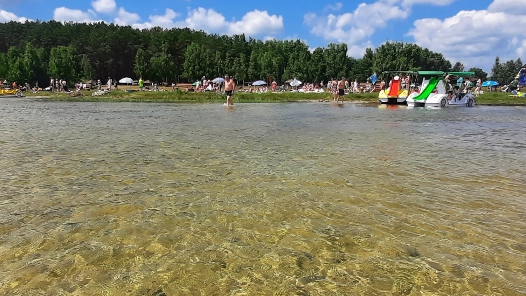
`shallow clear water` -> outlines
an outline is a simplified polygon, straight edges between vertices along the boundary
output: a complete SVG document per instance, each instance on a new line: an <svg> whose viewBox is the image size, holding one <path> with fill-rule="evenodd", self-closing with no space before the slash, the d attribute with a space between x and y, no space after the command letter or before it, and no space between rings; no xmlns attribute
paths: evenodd
<svg viewBox="0 0 526 296"><path fill-rule="evenodd" d="M526 107L482 107L441 110L407 109L347 104L341 108L324 103L270 104L238 104L232 110L216 104L58 103L15 99L2 99L0 123L0 295L423 295L526 295L526 133Z"/></svg>

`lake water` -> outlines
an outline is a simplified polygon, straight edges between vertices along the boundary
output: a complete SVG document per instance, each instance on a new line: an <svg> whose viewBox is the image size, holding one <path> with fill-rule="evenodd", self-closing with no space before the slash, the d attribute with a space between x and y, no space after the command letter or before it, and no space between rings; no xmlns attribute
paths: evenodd
<svg viewBox="0 0 526 296"><path fill-rule="evenodd" d="M439 110L391 108L350 104L338 108L328 103L238 104L231 110L217 104L158 104L45 102L26 99L1 99L0 128L0 295L475 295L526 295L526 107L482 107Z"/></svg>

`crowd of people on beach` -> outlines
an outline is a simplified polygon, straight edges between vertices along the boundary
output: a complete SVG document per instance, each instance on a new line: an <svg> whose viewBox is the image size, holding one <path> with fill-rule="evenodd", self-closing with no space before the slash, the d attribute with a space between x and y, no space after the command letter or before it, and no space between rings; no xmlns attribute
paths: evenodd
<svg viewBox="0 0 526 296"><path fill-rule="evenodd" d="M23 85L19 85L16 81L14 81L11 83L6 80L7 79L0 79L1 87L3 89L8 89L19 90L24 92L30 90L31 88L29 84L30 83L24 83Z"/></svg>
<svg viewBox="0 0 526 296"><path fill-rule="evenodd" d="M345 94L371 92L385 90L391 87L391 80L388 76L381 80L374 72L366 81L361 83L356 79L350 81L343 77L339 80L334 78L328 81L312 82L303 83L295 79L291 79L278 86L278 82L270 79L268 84L264 81L257 85L246 85L236 86L233 78L227 76L210 80L204 76L190 86L186 85L184 90L191 92L213 92L224 93L235 90L250 93L284 92L321 93L327 92L332 93L335 101L340 100ZM482 79L475 77L452 77L447 73L444 77L447 91L451 93L472 93L477 97L483 92ZM118 89L118 81L109 77L104 86L100 79L87 83L79 82L75 84L76 91L95 89L100 92L107 92ZM51 78L49 86L43 90L54 92L70 92L66 80L62 79ZM414 82L411 75L397 77L400 81L399 88L411 91L419 91L420 85ZM1 79L3 88L19 89L23 91L32 90L36 93L40 90L37 82L32 89L28 83L21 86L14 81L11 85ZM518 92L523 85L517 76L510 84L501 87L499 91L510 92ZM165 90L152 83L151 86L146 86L141 77L138 81L138 86L140 91L148 90L155 91ZM497 91L497 86L488 86L488 91ZM172 91L179 90L176 83L172 83ZM526 69L521 69L521 73L526 73Z"/></svg>
<svg viewBox="0 0 526 296"><path fill-rule="evenodd" d="M339 82L335 79L332 79L325 84L324 81L317 83L303 83L299 86L291 86L290 84L286 83L279 85L274 81L269 85L265 84L256 86L255 85L239 86L238 89L246 93L256 93L279 92L284 92L288 91L295 92L313 93L326 92L330 92L333 86ZM195 82L192 86L187 86L184 91L199 92L222 92L224 87L224 82L216 83L209 80ZM357 79L355 81L350 83L346 79L344 83L344 90L346 94L353 93L360 93L371 92L375 90L375 85L369 82L365 83L359 83Z"/></svg>

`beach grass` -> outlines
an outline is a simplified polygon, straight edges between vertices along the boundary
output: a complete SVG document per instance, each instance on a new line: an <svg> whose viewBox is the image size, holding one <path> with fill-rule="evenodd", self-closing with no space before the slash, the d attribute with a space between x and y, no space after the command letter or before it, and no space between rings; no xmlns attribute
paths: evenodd
<svg viewBox="0 0 526 296"><path fill-rule="evenodd" d="M476 98L477 104L482 105L493 105L500 106L498 105L520 106L526 106L526 97L519 97L506 92L485 92Z"/></svg>
<svg viewBox="0 0 526 296"><path fill-rule="evenodd" d="M208 102L213 103L226 102L226 95L213 92L202 92L196 93L177 90L175 91L135 91L129 92L121 90L116 90L104 95L96 96L92 96L93 91L81 91L81 95L70 93L59 93L41 92L34 94L25 94L29 97L34 96L45 96L47 100L58 101L67 101L104 102L143 102L204 103ZM291 102L315 101L326 100L332 100L332 94L328 93L295 93L291 92L261 93L247 93L240 91L234 93L233 99L234 103L256 103ZM349 94L345 96L347 101L374 102L378 101L378 93L366 93L364 94Z"/></svg>
<svg viewBox="0 0 526 296"><path fill-rule="evenodd" d="M130 91L120 89L104 95L96 96L92 96L93 91L81 91L80 94L76 93L62 93L40 92L35 94L26 93L27 97L37 96L46 100L58 101L93 102L146 102L169 103L221 103L226 101L225 95L214 92L187 92L179 90L173 91L169 90L161 91ZM332 94L327 92L323 93L275 92L277 93L248 93L239 91L234 94L233 99L234 103L266 103L289 102L312 102L332 100ZM477 105L510 105L519 106L526 105L526 97L521 97L511 96L510 93L496 92L486 92L477 97ZM345 101L357 103L378 103L378 93L352 93L345 95Z"/></svg>

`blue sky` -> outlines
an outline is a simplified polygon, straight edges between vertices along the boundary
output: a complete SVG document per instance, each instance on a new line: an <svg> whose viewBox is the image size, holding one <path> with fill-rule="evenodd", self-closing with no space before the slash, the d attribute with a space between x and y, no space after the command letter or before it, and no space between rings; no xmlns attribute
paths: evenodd
<svg viewBox="0 0 526 296"><path fill-rule="evenodd" d="M375 48L388 40L410 42L442 54L453 63L460 61L467 67L479 67L489 72L497 55L504 61L520 58L526 63L526 0L396 0L334 1L323 0L311 1L287 1L269 0L263 1L159 0L153 1L125 0L0 0L0 21L50 20L83 22L104 21L141 28L156 26L167 28L186 27L211 33L228 34L244 33L258 39L301 39L313 49L334 42L346 42L349 46L349 56L362 57L366 47Z"/></svg>

